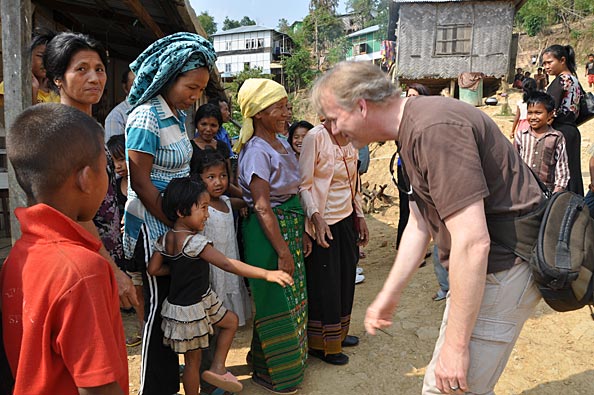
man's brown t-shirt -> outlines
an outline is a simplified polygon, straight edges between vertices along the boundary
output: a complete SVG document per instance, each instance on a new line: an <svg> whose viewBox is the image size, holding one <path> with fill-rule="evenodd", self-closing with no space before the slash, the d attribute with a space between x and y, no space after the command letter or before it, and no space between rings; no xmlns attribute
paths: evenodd
<svg viewBox="0 0 594 395"><path fill-rule="evenodd" d="M534 210L542 200L542 192L535 178L494 122L484 112L458 100L436 96L432 97L420 96L407 99L398 135L400 155L413 191L411 198L415 201L427 223L433 238L439 247L441 260L448 260L451 246L450 235L444 222L449 216L483 198L486 215L513 217L522 215ZM488 273L509 269L516 260L515 255L500 245L491 243L488 264Z"/></svg>

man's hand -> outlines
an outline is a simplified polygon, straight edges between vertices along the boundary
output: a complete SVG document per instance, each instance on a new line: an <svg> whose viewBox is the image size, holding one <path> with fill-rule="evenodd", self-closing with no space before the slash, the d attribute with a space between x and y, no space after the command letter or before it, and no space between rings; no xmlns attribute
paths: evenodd
<svg viewBox="0 0 594 395"><path fill-rule="evenodd" d="M436 384L438 389L443 393L450 394L466 393L468 391L467 378L467 374L469 366L469 352L468 347L462 350L455 349L449 345L446 339L438 358L435 369Z"/></svg>
<svg viewBox="0 0 594 395"><path fill-rule="evenodd" d="M376 329L382 329L392 325L392 318L398 304L398 300L385 295L381 291L372 303L368 308L364 320L364 325L367 332L372 335L376 335Z"/></svg>
<svg viewBox="0 0 594 395"><path fill-rule="evenodd" d="M303 253L304 257L308 257L311 254L312 250L312 242L308 234L304 232L303 237Z"/></svg>

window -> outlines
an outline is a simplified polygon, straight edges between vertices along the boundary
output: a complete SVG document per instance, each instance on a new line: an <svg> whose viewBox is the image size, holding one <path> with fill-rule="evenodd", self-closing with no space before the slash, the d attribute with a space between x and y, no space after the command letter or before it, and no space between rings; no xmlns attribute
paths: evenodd
<svg viewBox="0 0 594 395"><path fill-rule="evenodd" d="M231 41L227 41L226 43L225 41L225 50L229 51L230 50L232 49L232 43Z"/></svg>
<svg viewBox="0 0 594 395"><path fill-rule="evenodd" d="M355 55L366 54L368 51L368 44L366 43L360 43L358 44L354 44L353 47L353 55Z"/></svg>
<svg viewBox="0 0 594 395"><path fill-rule="evenodd" d="M471 51L471 44L472 26L458 25L449 25L447 26L438 26L436 32L436 38L434 55L469 55Z"/></svg>
<svg viewBox="0 0 594 395"><path fill-rule="evenodd" d="M226 63L225 66L225 72L227 73L231 73L231 65L230 63Z"/></svg>

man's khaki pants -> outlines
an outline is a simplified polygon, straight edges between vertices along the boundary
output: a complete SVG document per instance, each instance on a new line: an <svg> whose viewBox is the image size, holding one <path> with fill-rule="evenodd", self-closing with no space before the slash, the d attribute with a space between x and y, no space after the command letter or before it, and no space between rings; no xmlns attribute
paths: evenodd
<svg viewBox="0 0 594 395"><path fill-rule="evenodd" d="M484 295L479 314L472 335L470 343L470 361L467 379L469 390L468 394L479 394L483 395L494 394L494 388L505 366L525 321L531 316L541 297L533 279L530 267L527 263L521 263L508 270L487 275ZM426 370L422 393L425 395L442 393L436 388L435 371L435 365L445 338L445 330L447 326L450 300L449 293L439 335L432 359Z"/></svg>

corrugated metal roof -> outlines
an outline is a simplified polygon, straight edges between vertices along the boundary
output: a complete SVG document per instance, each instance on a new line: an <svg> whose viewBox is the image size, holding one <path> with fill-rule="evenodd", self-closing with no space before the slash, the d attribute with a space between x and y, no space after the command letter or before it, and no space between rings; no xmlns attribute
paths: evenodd
<svg viewBox="0 0 594 395"><path fill-rule="evenodd" d="M380 26L378 25L374 25L358 31L352 33L346 36L349 37L354 37L377 31L379 30Z"/></svg>
<svg viewBox="0 0 594 395"><path fill-rule="evenodd" d="M274 30L273 28L257 25L251 25L249 26L241 26L237 28L221 31L219 31L212 35L213 36L217 36L231 34L244 33L260 31L267 31Z"/></svg>
<svg viewBox="0 0 594 395"><path fill-rule="evenodd" d="M460 2L468 2L472 1L476 2L487 1L504 1L502 0L393 0L394 3L437 3ZM513 2L516 10L517 11L522 7L527 0L506 0Z"/></svg>

